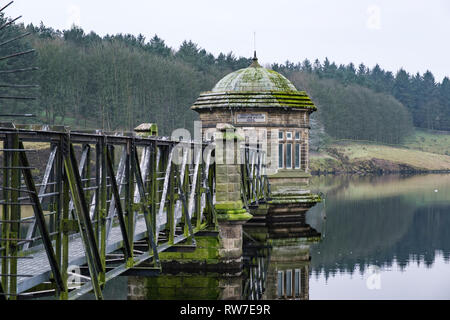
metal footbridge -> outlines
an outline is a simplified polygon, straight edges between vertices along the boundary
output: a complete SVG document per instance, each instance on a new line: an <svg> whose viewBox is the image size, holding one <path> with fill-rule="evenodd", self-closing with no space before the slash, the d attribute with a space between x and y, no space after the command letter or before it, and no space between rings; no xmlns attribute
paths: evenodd
<svg viewBox="0 0 450 320"><path fill-rule="evenodd" d="M102 289L107 281L137 268L144 261L150 262L147 272L157 272L161 270L158 254L163 251L195 247L195 235L200 232L217 232L218 225L214 207L216 190L215 185L214 142L181 142L162 137L141 137L134 133L90 131L69 131L66 127L19 125L4 122L0 127L0 157L2 161L0 171L0 204L1 208L0 229L0 299L13 299L33 297L39 294L54 293L59 299L74 299L92 290L98 299L102 299ZM241 196L246 207L264 200L268 196L269 186L265 171L265 154L260 149L243 146L241 154Z"/></svg>

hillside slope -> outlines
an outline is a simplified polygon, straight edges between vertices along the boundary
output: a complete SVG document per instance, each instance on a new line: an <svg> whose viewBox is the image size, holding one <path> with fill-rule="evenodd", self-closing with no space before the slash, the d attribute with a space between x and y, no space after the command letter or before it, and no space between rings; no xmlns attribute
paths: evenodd
<svg viewBox="0 0 450 320"><path fill-rule="evenodd" d="M319 152L311 152L310 167L313 174L326 173L377 173L412 172L450 171L449 141L450 135L438 135L430 133L421 132L417 132L406 141L404 146L398 146L378 145L370 143L354 142L349 141L341 142L335 142L330 144Z"/></svg>

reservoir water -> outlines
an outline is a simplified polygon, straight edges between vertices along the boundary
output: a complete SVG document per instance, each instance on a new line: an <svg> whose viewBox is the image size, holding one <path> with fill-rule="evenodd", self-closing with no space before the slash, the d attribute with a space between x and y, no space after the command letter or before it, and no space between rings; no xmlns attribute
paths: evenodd
<svg viewBox="0 0 450 320"><path fill-rule="evenodd" d="M327 194L325 206L327 216L324 240L311 246L310 299L450 299L450 236L448 229L450 222L450 175L419 175L415 176L348 177L321 177L315 179L314 184ZM318 216L319 206L312 209L310 218L319 222Z"/></svg>
<svg viewBox="0 0 450 320"><path fill-rule="evenodd" d="M251 231L247 230L245 270L241 276L211 274L164 274L156 278L130 277L120 277L108 283L105 290L106 299L270 299L450 299L450 174L430 174L405 176L396 175L374 176L329 176L313 177L310 190L323 193L326 200L312 208L304 215L295 230L280 238L274 237L272 228L268 228L270 241L258 247L251 238ZM263 248L270 242L271 249ZM88 295L82 298L89 299L93 297Z"/></svg>

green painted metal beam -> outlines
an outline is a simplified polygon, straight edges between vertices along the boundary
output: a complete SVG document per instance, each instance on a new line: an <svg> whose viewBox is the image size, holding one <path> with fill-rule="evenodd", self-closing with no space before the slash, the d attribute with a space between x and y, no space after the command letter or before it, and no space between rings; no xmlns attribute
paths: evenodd
<svg viewBox="0 0 450 320"><path fill-rule="evenodd" d="M66 290L66 285L63 280L57 259L54 251L49 233L45 222L45 218L34 182L30 169L24 169L22 170L25 183L29 191L31 191L29 195L32 202L37 225L41 235L43 244L52 270L54 279L58 289L62 292ZM19 153L21 165L25 168L29 168L30 166L27 158L24 152ZM20 149L24 149L23 142L20 142Z"/></svg>
<svg viewBox="0 0 450 320"><path fill-rule="evenodd" d="M10 170L6 169L10 166L10 161L11 157L9 152L4 153L3 160L3 199L8 201L10 198L11 189L10 182ZM3 286L3 290L5 294L8 293L8 282L9 280L7 276L9 272L9 264L7 259L2 259L1 270L2 277L1 278L1 282ZM5 203L3 206L3 210L2 221L9 221L10 219L9 214L10 206ZM9 243L7 240L1 241L2 254L8 257L9 253ZM9 239L9 227L10 227L8 223L2 223L2 237L5 239ZM9 139L5 138L3 144L4 149L12 149L12 146L10 146Z"/></svg>
<svg viewBox="0 0 450 320"><path fill-rule="evenodd" d="M115 176L111 157L110 152L110 148L107 152L107 160L106 165L110 179L111 189L114 196L115 204L117 212L120 227L123 239L125 255L127 260L133 257L131 244L130 243L130 239L127 231L126 224L121 202L120 195L118 189L117 182Z"/></svg>
<svg viewBox="0 0 450 320"><path fill-rule="evenodd" d="M80 234L83 241L89 268L91 280L93 285L95 295L97 299L104 299L103 298L98 277L99 273L102 272L103 268L99 252L98 251L86 201L83 190L76 160L74 153L73 145L69 141L65 141L68 151L67 149L64 155L64 162L65 170L67 174L68 182L70 188L77 214L77 222L78 220Z"/></svg>
<svg viewBox="0 0 450 320"><path fill-rule="evenodd" d="M139 165L136 165L134 175L135 173L137 187L141 197L141 207L143 212L146 225L148 238L147 239L149 247L152 249L155 263L156 266L160 267L159 254L158 256L157 245L154 239L156 239L154 231L155 230L152 225L152 221L149 210L147 210L146 206L149 202L146 195L145 190L144 182L142 176ZM133 153L136 163L138 163L137 150L135 149Z"/></svg>

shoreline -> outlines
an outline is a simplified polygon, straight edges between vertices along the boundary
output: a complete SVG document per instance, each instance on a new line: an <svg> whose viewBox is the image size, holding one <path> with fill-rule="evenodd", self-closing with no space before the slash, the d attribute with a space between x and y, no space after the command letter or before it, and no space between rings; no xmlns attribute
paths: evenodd
<svg viewBox="0 0 450 320"><path fill-rule="evenodd" d="M333 144L324 149L319 152L312 152L310 155L310 172L312 175L343 174L410 174L433 173L450 173L450 156L446 154L434 152L429 152L416 149L412 149L381 145L357 143L348 143L344 144Z"/></svg>
<svg viewBox="0 0 450 320"><path fill-rule="evenodd" d="M335 176L344 175L371 175L375 176L384 175L410 175L443 174L450 174L450 170L415 170L393 171L384 171L380 169L379 171L365 171L367 172L354 171L310 171L311 176L324 176L331 175Z"/></svg>

